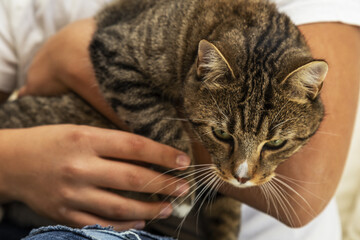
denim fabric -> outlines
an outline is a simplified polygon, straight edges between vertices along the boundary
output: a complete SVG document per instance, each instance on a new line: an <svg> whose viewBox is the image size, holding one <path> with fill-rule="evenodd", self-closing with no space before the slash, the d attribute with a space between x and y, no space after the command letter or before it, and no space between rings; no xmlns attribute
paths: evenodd
<svg viewBox="0 0 360 240"><path fill-rule="evenodd" d="M64 226L57 226L41 227L30 232L29 236L25 237L23 240L73 240L173 240L173 238L157 236L143 231L135 230L131 230L122 232L118 232L114 231L111 227L105 228L98 225L90 226L80 229L76 229Z"/></svg>

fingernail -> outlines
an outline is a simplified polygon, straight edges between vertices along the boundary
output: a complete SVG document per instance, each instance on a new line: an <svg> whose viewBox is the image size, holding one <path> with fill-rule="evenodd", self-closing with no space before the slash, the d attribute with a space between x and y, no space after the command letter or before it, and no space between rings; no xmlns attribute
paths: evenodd
<svg viewBox="0 0 360 240"><path fill-rule="evenodd" d="M188 183L185 181L181 181L178 185L177 183L176 192L174 192L178 195L184 195L188 193L189 189Z"/></svg>
<svg viewBox="0 0 360 240"><path fill-rule="evenodd" d="M139 222L135 224L134 228L137 229L143 229L145 226L145 222Z"/></svg>
<svg viewBox="0 0 360 240"><path fill-rule="evenodd" d="M176 164L180 167L185 167L189 166L190 162L190 158L188 156L184 155L179 155L176 160Z"/></svg>
<svg viewBox="0 0 360 240"><path fill-rule="evenodd" d="M169 206L168 206L161 210L161 211L159 215L160 218L166 218L170 216L172 212L172 208L170 204Z"/></svg>

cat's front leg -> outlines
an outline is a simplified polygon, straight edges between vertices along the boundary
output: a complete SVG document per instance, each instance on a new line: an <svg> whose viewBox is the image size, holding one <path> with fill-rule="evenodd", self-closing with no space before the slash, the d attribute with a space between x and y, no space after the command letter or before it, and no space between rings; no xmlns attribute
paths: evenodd
<svg viewBox="0 0 360 240"><path fill-rule="evenodd" d="M218 194L212 205L207 206L202 209L201 214L201 218L203 225L203 230L205 234L207 240L237 240L240 230L240 225L241 221L240 217L241 209L241 203L238 201L229 197L223 196L225 195Z"/></svg>
<svg viewBox="0 0 360 240"><path fill-rule="evenodd" d="M132 132L152 139L156 141L176 148L186 153L192 158L191 145L191 141L183 125L183 121L179 121L176 109L171 102L166 100L162 95L152 88L146 83L141 83L136 80L132 82L127 81L127 91L119 91L116 93L108 91L104 94L119 116L125 121ZM172 201L173 209L173 215L179 217L183 217L188 214L193 204L194 196L194 191L190 188L190 196L178 198L162 199ZM184 171L174 171L168 174L178 175L181 174L189 183L192 187L194 185L192 176L186 177L192 169L190 168ZM164 172L168 169L153 168Z"/></svg>
<svg viewBox="0 0 360 240"><path fill-rule="evenodd" d="M134 124L130 124L134 133L148 137L154 140L173 147L187 153L187 155L191 157L193 163L192 151L190 138L183 125L183 122L178 119L176 110L171 103L158 102L158 111L146 111L141 114L137 121L131 120ZM193 177L190 175L194 168L190 167L184 171L175 171L171 174L180 175L187 180L191 188L188 196L172 199L173 211L173 216L182 218L188 214L193 206L193 202L195 197L195 190L194 192L195 185Z"/></svg>
<svg viewBox="0 0 360 240"><path fill-rule="evenodd" d="M191 141L183 125L183 122L178 120L177 114L175 109L171 103L157 102L158 111L145 111L137 116L137 120L134 119L134 113L132 113L132 119L127 120L132 122L130 125L134 133L148 137L154 140L178 149L188 154L192 160ZM181 176L186 179L190 186L194 186L190 190L190 195L184 197L172 199L173 211L173 216L182 218L188 214L193 206L193 202L195 197L195 191L193 190L195 187L194 179L190 174L193 168L191 167L184 171L174 171L172 174Z"/></svg>

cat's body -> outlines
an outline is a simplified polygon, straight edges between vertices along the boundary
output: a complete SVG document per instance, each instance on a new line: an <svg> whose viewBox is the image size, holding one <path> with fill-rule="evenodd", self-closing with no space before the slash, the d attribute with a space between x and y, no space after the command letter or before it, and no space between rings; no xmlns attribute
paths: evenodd
<svg viewBox="0 0 360 240"><path fill-rule="evenodd" d="M211 154L214 172L224 180L240 187L262 184L271 179L277 166L300 148L317 130L323 115L323 108L318 96L327 68L326 63L313 60L303 37L287 16L278 13L275 6L265 1L227 0L121 0L106 8L97 17L98 28L94 36L89 49L96 76L103 94L117 114L133 132L172 146L191 154L191 145L183 122L175 119L187 118L189 127ZM16 128L47 124L69 123L116 128L76 95L72 93L61 97L48 98L28 97L3 105L0 110L0 128ZM219 202L225 200L226 204L215 204L217 208L223 208L223 216L214 216L213 222L209 221L204 233L207 239L236 239L239 222L238 214L240 205L236 201L220 197ZM185 215L179 209L175 209L175 215ZM191 204L190 197L184 204Z"/></svg>

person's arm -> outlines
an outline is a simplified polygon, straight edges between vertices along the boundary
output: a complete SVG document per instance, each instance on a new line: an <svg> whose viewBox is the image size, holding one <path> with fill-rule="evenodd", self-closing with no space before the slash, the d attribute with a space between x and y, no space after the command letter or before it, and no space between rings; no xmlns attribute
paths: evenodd
<svg viewBox="0 0 360 240"><path fill-rule="evenodd" d="M24 202L39 214L46 216L59 223L80 227L87 225L100 224L105 226L112 225L118 230L143 227L146 220L168 217L171 213L172 209L168 202L157 202L151 203L138 201L120 196L105 189L145 192L179 196L185 193L188 187L184 181L179 181L172 176L164 175L132 163L132 160L158 165L168 168L176 168L188 165L191 161L185 154L177 150L137 135L120 131L85 126L65 125L53 125L21 129L0 129L0 204L12 201ZM47 43L34 60L34 66L30 70L27 88L21 90L21 95L39 92L46 95L57 95L72 89L83 94L84 98L88 100L106 115L106 103L98 89L87 51L87 47L95 26L92 19L76 22L74 32L70 33L65 29L59 33L59 38L55 37ZM126 162L108 159L126 159ZM114 122L117 123L115 113L109 112L115 116ZM4 94L4 100L8 96Z"/></svg>
<svg viewBox="0 0 360 240"><path fill-rule="evenodd" d="M278 168L277 172L293 180L277 177L293 188L301 197L281 184L277 183L286 193L284 194L292 207L288 207L288 213L285 212L279 203L275 203L281 215L277 216L275 208L271 207L270 214L289 226L297 227L304 226L321 212L334 195L342 173L349 149L357 107L359 91L360 73L360 31L358 27L335 23L317 23L305 25L299 27L311 48L315 58L324 59L329 63L329 72L325 80L323 89L321 94L326 111L325 117L318 132L303 149ZM267 213L267 206L265 198L259 189L243 190L232 189L228 194L249 205Z"/></svg>
<svg viewBox="0 0 360 240"><path fill-rule="evenodd" d="M48 96L61 94L70 90L75 91L105 116L122 129L126 130L127 126L122 122L118 118L111 108L106 102L99 89L90 60L88 48L91 39L96 27L94 19L90 18L71 23L48 40L35 56L29 69L26 86L19 90L19 96L28 95L37 95Z"/></svg>
<svg viewBox="0 0 360 240"><path fill-rule="evenodd" d="M125 132L84 126L64 125L53 125L22 129L0 129L0 204L12 201L19 201L26 204L39 214L46 216L59 223L79 227L87 225L100 224L104 226L112 225L118 230L133 228L142 228L145 224L144 220L168 217L171 213L172 209L168 202L157 202L149 203L126 198L107 190L110 189L153 193L157 192L169 195L182 195L188 190L184 181L177 181L174 177L161 174L144 167L132 164L132 160L164 166L168 168L179 168L188 165L190 160L184 153L146 138ZM113 160L126 158L126 162Z"/></svg>

